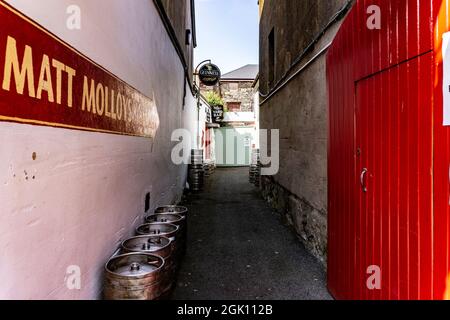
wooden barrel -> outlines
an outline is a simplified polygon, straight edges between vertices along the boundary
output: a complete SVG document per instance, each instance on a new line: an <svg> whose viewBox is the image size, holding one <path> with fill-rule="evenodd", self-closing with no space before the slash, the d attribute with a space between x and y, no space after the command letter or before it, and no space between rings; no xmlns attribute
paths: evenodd
<svg viewBox="0 0 450 320"><path fill-rule="evenodd" d="M105 266L105 276L104 297L108 300L157 300L164 294L164 276L163 272L165 265L164 259L158 255L143 253L129 253L116 256L110 259Z"/></svg>

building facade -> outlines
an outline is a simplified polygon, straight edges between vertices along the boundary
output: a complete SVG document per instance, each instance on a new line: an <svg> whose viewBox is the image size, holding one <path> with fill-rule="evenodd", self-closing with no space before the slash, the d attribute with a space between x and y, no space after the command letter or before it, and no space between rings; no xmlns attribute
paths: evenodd
<svg viewBox="0 0 450 320"><path fill-rule="evenodd" d="M336 34L343 17L348 10L351 2L346 0L328 1L313 1L266 0L259 2L261 11L260 24L260 113L261 129L280 129L280 169L278 175L263 177L262 186L264 198L283 215L309 250L325 264L327 256L327 147L328 131L326 73L326 61L324 53Z"/></svg>
<svg viewBox="0 0 450 320"><path fill-rule="evenodd" d="M258 73L258 65L247 65L223 75L220 82L219 92L224 101L227 112L254 112L253 85Z"/></svg>
<svg viewBox="0 0 450 320"><path fill-rule="evenodd" d="M255 86L258 73L258 65L246 65L240 68L223 75L219 83L213 87L202 86L201 89L205 96L209 92L214 92L222 99L223 107L223 117L219 123L220 127L214 129L214 140L215 160L217 165L222 167L237 166L245 166L250 165L251 155L252 149L256 148L259 140L257 110L255 95Z"/></svg>
<svg viewBox="0 0 450 320"><path fill-rule="evenodd" d="M198 123L197 110L191 80L193 48L195 44L195 25L193 0L122 1L118 0L79 1L53 0L38 1L11 0L0 4L0 30L2 88L0 94L1 121L0 126L0 200L1 204L0 249L2 256L0 263L0 299L92 299L101 297L104 265L123 240L134 234L135 227L143 222L144 215L159 205L172 204L180 200L186 183L187 165L174 165L170 154L177 141L171 141L174 129L185 128L192 132L194 146ZM129 103L116 97L121 89L140 100ZM31 60L39 70L33 74L38 87L33 88L32 74ZM72 84L68 79L73 80L73 92L59 89ZM111 83L109 96L101 81ZM83 90L83 71L91 76L85 78ZM88 89L95 82L97 91ZM73 285L71 275L79 278ZM19 73L20 65L28 71ZM16 59L25 59L22 65ZM16 109L8 108L10 102ZM74 60L79 62L69 67Z"/></svg>

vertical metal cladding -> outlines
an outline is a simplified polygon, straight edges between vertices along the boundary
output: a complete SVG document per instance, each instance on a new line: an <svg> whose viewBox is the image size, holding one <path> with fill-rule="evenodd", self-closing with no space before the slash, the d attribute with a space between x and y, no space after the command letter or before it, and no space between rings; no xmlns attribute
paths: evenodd
<svg viewBox="0 0 450 320"><path fill-rule="evenodd" d="M329 289L337 299L444 299L450 297L450 253L449 188L450 140L448 127L443 126L441 35L449 30L449 8L446 1L434 0L369 0L358 0L343 24L328 54L327 69L329 100L329 203L328 277ZM371 266L380 267L381 289L370 290L367 285ZM366 23L373 13L368 8L374 5L380 7L381 29L370 29Z"/></svg>

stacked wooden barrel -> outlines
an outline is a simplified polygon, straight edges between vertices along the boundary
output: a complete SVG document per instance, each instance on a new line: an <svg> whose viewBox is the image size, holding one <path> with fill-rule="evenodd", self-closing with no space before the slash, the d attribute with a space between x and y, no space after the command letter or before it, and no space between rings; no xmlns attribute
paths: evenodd
<svg viewBox="0 0 450 320"><path fill-rule="evenodd" d="M145 222L135 230L137 235L122 242L119 254L111 258L105 266L105 279L104 298L110 300L136 300L150 300L165 299L169 297L176 283L176 275L186 247L187 221L188 209L181 206L164 206L156 209L154 213L145 218Z"/></svg>

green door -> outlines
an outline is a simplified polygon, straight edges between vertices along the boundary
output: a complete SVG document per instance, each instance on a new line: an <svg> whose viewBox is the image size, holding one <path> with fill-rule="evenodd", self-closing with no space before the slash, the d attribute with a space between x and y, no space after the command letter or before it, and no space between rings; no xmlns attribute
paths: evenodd
<svg viewBox="0 0 450 320"><path fill-rule="evenodd" d="M215 129L215 149L217 166L222 167L238 167L249 166L251 162L251 149L254 139L253 137L254 127L245 127L231 128L225 127L227 128L221 128Z"/></svg>

